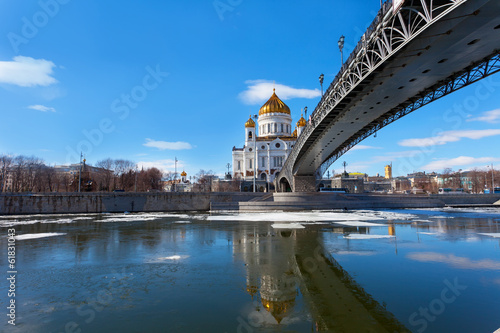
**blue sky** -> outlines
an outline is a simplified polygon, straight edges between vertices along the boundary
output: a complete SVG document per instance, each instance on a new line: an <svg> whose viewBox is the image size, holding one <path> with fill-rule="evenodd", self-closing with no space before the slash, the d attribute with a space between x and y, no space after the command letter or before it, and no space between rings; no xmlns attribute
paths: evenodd
<svg viewBox="0 0 500 333"><path fill-rule="evenodd" d="M178 167L193 175L202 169L222 174L231 160L231 148L244 144L244 123L271 95L274 80L277 94L291 107L294 123L298 120L302 108L307 105L311 112L319 101L318 74L325 73L325 85L330 83L341 66L337 41L342 34L346 36L345 59L375 15L380 1L252 1L244 0L138 1L106 2L101 1L49 0L16 2L0 0L0 153L41 156L49 165L76 163L82 150L90 164L107 157L130 159L146 167L157 166L165 170L173 170L175 156L179 160ZM368 138L333 165L333 169L341 171L341 162L348 161L348 170L382 174L384 165L392 162L397 176L414 170L441 171L447 166L457 170L494 164L499 169L500 119L500 75L494 76L435 102L381 130L375 138Z"/></svg>

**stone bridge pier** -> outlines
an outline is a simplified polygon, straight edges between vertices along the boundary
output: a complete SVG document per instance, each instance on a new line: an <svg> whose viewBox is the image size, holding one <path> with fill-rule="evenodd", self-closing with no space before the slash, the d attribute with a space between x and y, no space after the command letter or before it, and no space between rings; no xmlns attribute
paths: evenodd
<svg viewBox="0 0 500 333"><path fill-rule="evenodd" d="M296 192L315 192L316 190L316 177L313 175L306 175L302 176L293 176L293 191Z"/></svg>

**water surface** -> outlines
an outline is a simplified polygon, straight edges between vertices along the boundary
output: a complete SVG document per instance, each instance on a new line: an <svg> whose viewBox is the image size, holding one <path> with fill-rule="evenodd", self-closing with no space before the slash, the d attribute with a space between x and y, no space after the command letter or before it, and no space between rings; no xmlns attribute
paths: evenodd
<svg viewBox="0 0 500 333"><path fill-rule="evenodd" d="M7 276L7 229L16 230L16 326L9 325L4 312L0 329L7 332L307 332L316 331L349 332L493 332L500 327L500 209L436 209L432 210L293 212L230 214L169 214L163 213L80 215L41 215L0 217L2 248L0 261ZM1 298L3 310L7 305L6 290Z"/></svg>

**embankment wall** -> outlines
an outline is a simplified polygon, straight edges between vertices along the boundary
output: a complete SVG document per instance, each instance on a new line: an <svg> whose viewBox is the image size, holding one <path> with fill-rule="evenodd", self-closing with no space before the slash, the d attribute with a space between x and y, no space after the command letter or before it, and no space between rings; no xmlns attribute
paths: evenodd
<svg viewBox="0 0 500 333"><path fill-rule="evenodd" d="M164 193L68 193L62 194L58 193L50 194L0 194L0 215L47 214L76 213L87 213L143 212L180 211L209 211L211 202L231 203L250 200L264 195L264 193L228 193L224 192L200 193L191 192L185 193Z"/></svg>

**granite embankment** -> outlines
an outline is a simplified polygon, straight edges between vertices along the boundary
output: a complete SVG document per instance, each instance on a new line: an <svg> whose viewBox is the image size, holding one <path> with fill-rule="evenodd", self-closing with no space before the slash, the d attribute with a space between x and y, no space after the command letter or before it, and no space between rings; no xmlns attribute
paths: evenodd
<svg viewBox="0 0 500 333"><path fill-rule="evenodd" d="M81 193L21 194L0 194L0 215L45 214L86 213L143 212L218 211L234 210L238 211L295 210L340 209L372 209L436 208L448 206L456 207L469 206L492 206L496 204L500 208L500 195L435 195L425 196L403 195L345 194L323 193L243 193L239 192L185 193Z"/></svg>
<svg viewBox="0 0 500 333"><path fill-rule="evenodd" d="M422 208L461 207L494 206L496 202L500 209L500 195L390 195L368 194L340 194L324 192L325 193L277 193L248 201L239 203L239 211L282 210L286 211L297 210L345 209L391 209ZM212 204L212 210L217 210L217 204Z"/></svg>
<svg viewBox="0 0 500 333"><path fill-rule="evenodd" d="M152 212L173 211L209 211L211 202L223 203L231 206L241 201L247 201L265 195L261 193L219 193L215 192L209 193L181 193L162 192L158 193L76 193L26 194L0 194L0 215L45 214L76 213Z"/></svg>

